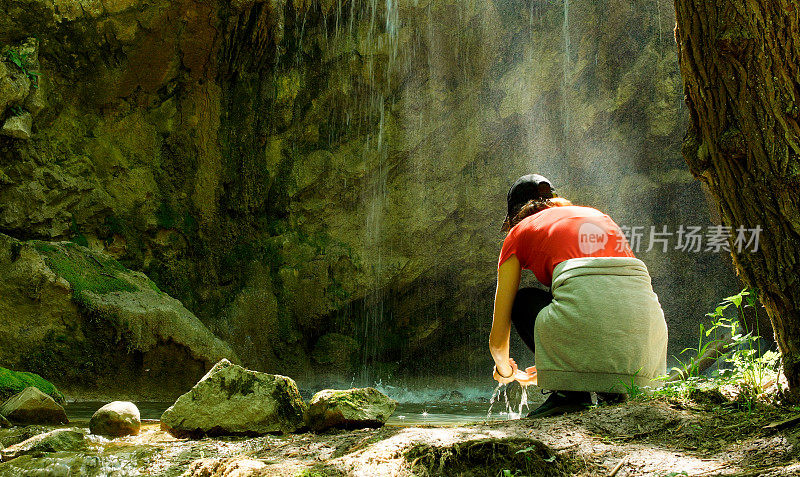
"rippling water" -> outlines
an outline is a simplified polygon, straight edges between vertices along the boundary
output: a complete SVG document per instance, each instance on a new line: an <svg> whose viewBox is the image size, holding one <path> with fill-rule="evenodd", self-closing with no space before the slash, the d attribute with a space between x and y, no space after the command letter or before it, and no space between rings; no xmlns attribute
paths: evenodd
<svg viewBox="0 0 800 477"><path fill-rule="evenodd" d="M536 401L539 393L523 393L518 386L510 387L498 386L492 395L490 390L485 391L486 396L463 393L442 394L441 399L430 399L438 393L423 391L417 395L412 391L404 390L402 394L393 398L404 397L408 400L399 400L398 407L386 424L403 426L422 425L454 425L491 420L515 419L523 415ZM107 402L72 402L64 406L70 421L88 421L96 410ZM136 402L142 419L158 420L163 412L173 403L169 402ZM417 402L419 396L425 396L429 401ZM473 400L462 400L465 394ZM527 401L530 394L532 402Z"/></svg>

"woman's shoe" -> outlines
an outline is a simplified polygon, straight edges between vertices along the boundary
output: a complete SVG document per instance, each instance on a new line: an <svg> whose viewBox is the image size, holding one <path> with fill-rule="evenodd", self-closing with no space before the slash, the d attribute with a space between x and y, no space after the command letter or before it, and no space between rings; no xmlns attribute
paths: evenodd
<svg viewBox="0 0 800 477"><path fill-rule="evenodd" d="M611 405L624 403L627 399L627 395L623 393L607 393L597 392L597 405Z"/></svg>
<svg viewBox="0 0 800 477"><path fill-rule="evenodd" d="M591 394L588 392L562 391L553 391L545 402L537 408L529 413L526 417L531 418L536 418L560 415L573 412L579 412L587 409L592 406Z"/></svg>

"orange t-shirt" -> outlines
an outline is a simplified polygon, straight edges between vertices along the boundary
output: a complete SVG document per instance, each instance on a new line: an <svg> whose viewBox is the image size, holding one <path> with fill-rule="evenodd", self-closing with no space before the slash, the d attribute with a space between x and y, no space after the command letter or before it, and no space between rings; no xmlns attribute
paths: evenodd
<svg viewBox="0 0 800 477"><path fill-rule="evenodd" d="M524 219L511 229L504 241L500 255L498 267L512 255L516 255L522 268L531 270L543 285L550 286L552 282L552 274L556 265L568 259L584 257L635 257L619 226L607 215L591 207L575 206L558 206L546 209Z"/></svg>

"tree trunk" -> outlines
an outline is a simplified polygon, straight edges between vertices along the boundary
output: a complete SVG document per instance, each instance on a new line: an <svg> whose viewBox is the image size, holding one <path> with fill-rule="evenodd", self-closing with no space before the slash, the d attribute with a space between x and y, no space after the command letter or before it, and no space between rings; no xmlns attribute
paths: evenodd
<svg viewBox="0 0 800 477"><path fill-rule="evenodd" d="M732 227L763 228L757 252L731 249L734 264L746 285L755 288L770 318L783 359L784 370L789 386L788 399L800 401L800 281L800 238L800 126L799 52L800 46L798 6L793 0L675 0L677 18L676 37L687 105L691 115L691 124L683 145L683 154L693 174L708 186L719 206L723 223Z"/></svg>

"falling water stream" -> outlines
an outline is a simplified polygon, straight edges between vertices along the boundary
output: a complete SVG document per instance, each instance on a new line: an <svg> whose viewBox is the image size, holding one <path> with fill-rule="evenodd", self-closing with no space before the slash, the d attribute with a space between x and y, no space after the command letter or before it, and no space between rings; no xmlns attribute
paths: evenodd
<svg viewBox="0 0 800 477"><path fill-rule="evenodd" d="M527 395L527 386L520 386L521 390L519 402L516 408L513 404L513 400L508 396L508 384L498 384L494 391L491 399L489 408L486 415L486 419L490 420L492 416L492 411L496 403L500 409L498 413L500 417L510 419L518 419L523 416L523 411L527 410L528 406Z"/></svg>

